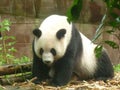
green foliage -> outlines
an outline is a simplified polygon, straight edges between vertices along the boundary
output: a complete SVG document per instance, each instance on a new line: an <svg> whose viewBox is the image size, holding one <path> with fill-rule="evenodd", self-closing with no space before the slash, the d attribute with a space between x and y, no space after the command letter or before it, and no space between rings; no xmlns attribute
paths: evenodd
<svg viewBox="0 0 120 90"><path fill-rule="evenodd" d="M1 28L0 29L1 32L8 31L10 30L10 26L11 24L9 20L6 19L0 23Z"/></svg>
<svg viewBox="0 0 120 90"><path fill-rule="evenodd" d="M92 41L94 42L96 40L104 33L108 33L109 35L113 35L119 40L120 40L120 36L119 36L118 32L120 32L120 16L114 12L114 9L120 9L120 0L103 0L106 4L107 7L106 12L103 17L96 31L95 36L94 36ZM67 14L68 18L68 20L69 22L78 20L79 19L79 15L81 11L82 7L82 4L83 0L74 0L73 4L72 5ZM114 49L119 48L119 46L116 42L109 40L104 40L100 42L100 43L95 49L96 56L99 57L101 53L100 53L102 50L102 44L105 44L103 43L107 44ZM106 30L102 31L102 28L107 25L108 25L112 27L112 29L110 30ZM91 0L91 2L94 2L94 0ZM112 18L113 19L108 19L108 18Z"/></svg>
<svg viewBox="0 0 120 90"><path fill-rule="evenodd" d="M0 23L0 31L2 35L2 37L0 37L0 65L7 64L19 64L29 62L30 60L28 57L24 56L20 58L16 58L14 55L14 52L15 54L17 50L14 48L14 46L16 42L15 40L17 39L13 36L8 36L7 33L9 33L10 29L11 22L8 20L6 19L1 22Z"/></svg>
<svg viewBox="0 0 120 90"><path fill-rule="evenodd" d="M116 72L120 72L120 64L114 66L114 71Z"/></svg>
<svg viewBox="0 0 120 90"><path fill-rule="evenodd" d="M106 4L108 8L116 8L120 9L120 0L103 0Z"/></svg>
<svg viewBox="0 0 120 90"><path fill-rule="evenodd" d="M118 44L117 44L113 41L105 40L107 41L103 41L114 49L119 48Z"/></svg>
<svg viewBox="0 0 120 90"><path fill-rule="evenodd" d="M97 45L94 51L97 58L98 57L99 58L100 57L102 53L103 47L102 45L98 45L98 47Z"/></svg>
<svg viewBox="0 0 120 90"><path fill-rule="evenodd" d="M30 62L30 58L26 56L22 56L21 58L17 58L13 60L13 64L20 64Z"/></svg>
<svg viewBox="0 0 120 90"><path fill-rule="evenodd" d="M99 25L97 29L94 37L92 41L94 42L96 40L101 36L102 32L101 30L104 25L106 17L108 16L105 14L102 19L100 24Z"/></svg>
<svg viewBox="0 0 120 90"><path fill-rule="evenodd" d="M0 64L11 63L12 59L14 58L13 53L17 51L16 50L14 47L15 42L16 44L15 39L15 37L13 36L7 36L7 34L10 30L10 28L11 22L8 20L7 19L3 20L0 24L0 30L2 37L0 39L0 43L1 41L0 46Z"/></svg>
<svg viewBox="0 0 120 90"><path fill-rule="evenodd" d="M68 18L68 22L75 21L79 18L80 13L82 9L82 2L84 1L80 0L74 0L74 1L71 7L68 11L67 14Z"/></svg>

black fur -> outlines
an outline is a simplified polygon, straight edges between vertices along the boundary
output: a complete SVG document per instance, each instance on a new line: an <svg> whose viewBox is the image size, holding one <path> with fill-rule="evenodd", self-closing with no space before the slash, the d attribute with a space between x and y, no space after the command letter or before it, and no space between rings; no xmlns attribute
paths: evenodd
<svg viewBox="0 0 120 90"><path fill-rule="evenodd" d="M56 37L60 40L63 36L64 38L64 36L66 32L66 30L65 29L61 29L56 33Z"/></svg>
<svg viewBox="0 0 120 90"><path fill-rule="evenodd" d="M39 81L42 81L48 78L49 78L48 73L50 69L49 68L49 67L42 62L42 59L37 56L36 55L34 49L34 40L32 45L33 55L33 64L32 73L32 77L36 77L38 78L33 81L33 82L37 84L41 82Z"/></svg>
<svg viewBox="0 0 120 90"><path fill-rule="evenodd" d="M94 76L96 78L94 79L100 80L104 80L105 82L108 78L112 78L114 76L114 72L113 67L107 54L105 51L103 51L101 56L102 57L98 58L97 62L98 61L97 63L98 67Z"/></svg>
<svg viewBox="0 0 120 90"><path fill-rule="evenodd" d="M34 29L33 32L34 35L39 38L42 34L42 32L37 28L38 29Z"/></svg>
<svg viewBox="0 0 120 90"><path fill-rule="evenodd" d="M56 55L56 51L53 47L50 51L53 55L54 57Z"/></svg>

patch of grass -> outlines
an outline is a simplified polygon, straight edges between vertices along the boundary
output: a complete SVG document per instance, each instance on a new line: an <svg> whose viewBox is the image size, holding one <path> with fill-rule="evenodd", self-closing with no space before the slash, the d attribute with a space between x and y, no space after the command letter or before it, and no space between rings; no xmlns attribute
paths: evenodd
<svg viewBox="0 0 120 90"><path fill-rule="evenodd" d="M114 71L116 72L120 72L120 64L118 64L114 66Z"/></svg>

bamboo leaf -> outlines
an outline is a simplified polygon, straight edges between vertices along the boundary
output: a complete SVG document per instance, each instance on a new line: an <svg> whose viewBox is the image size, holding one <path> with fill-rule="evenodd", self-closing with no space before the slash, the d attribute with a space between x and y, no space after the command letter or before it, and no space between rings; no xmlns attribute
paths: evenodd
<svg viewBox="0 0 120 90"><path fill-rule="evenodd" d="M107 41L103 41L114 49L119 48L119 45L116 43L112 41L106 40Z"/></svg>
<svg viewBox="0 0 120 90"><path fill-rule="evenodd" d="M106 19L107 15L105 14L102 19L100 24L97 29L94 37L92 40L93 43L96 39L98 39L101 34L102 34L101 29L103 27L105 19Z"/></svg>
<svg viewBox="0 0 120 90"><path fill-rule="evenodd" d="M94 52L96 57L99 58L101 56L103 47L102 45L97 45L95 48Z"/></svg>
<svg viewBox="0 0 120 90"><path fill-rule="evenodd" d="M108 30L104 32L111 34L115 32L114 30Z"/></svg>
<svg viewBox="0 0 120 90"><path fill-rule="evenodd" d="M96 39L98 39L99 38L102 33L103 32L100 32L96 34L92 40L93 43Z"/></svg>
<svg viewBox="0 0 120 90"><path fill-rule="evenodd" d="M82 9L82 4L83 0L74 0L73 4L72 5L68 11L67 13L68 19L67 19L70 24L71 21L75 21L78 20L80 13Z"/></svg>

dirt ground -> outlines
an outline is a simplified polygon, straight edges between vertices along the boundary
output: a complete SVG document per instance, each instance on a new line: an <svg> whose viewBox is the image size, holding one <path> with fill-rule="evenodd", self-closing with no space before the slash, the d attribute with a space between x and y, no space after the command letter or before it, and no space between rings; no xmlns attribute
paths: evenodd
<svg viewBox="0 0 120 90"><path fill-rule="evenodd" d="M81 81L71 80L70 83L65 86L60 87L56 87L48 86L46 82L43 82L43 83L39 85L35 85L34 83L31 83L31 81L28 81L20 83L15 83L12 85L4 86L0 86L0 90L120 90L120 71L119 73L115 73L115 75L113 79L107 80L107 82L101 81L90 80L88 81Z"/></svg>

